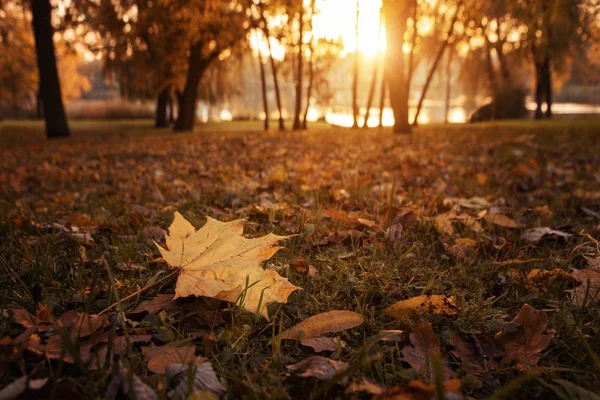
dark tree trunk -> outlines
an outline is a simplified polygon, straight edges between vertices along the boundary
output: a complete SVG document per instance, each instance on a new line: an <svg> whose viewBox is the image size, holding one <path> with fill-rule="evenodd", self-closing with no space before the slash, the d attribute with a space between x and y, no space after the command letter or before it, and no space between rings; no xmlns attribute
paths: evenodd
<svg viewBox="0 0 600 400"><path fill-rule="evenodd" d="M462 0L457 5L457 9L449 27L446 38L444 42L440 48L437 54L433 64L430 70L426 79L424 87L420 98L418 104L413 122L413 125L417 125L419 116L430 85L432 81L433 77L438 65L441 60L446 48L448 47L449 41L452 36L455 24L458 18L458 15L462 6Z"/></svg>
<svg viewBox="0 0 600 400"><path fill-rule="evenodd" d="M304 6L301 4L299 16L299 36L298 43L297 66L295 110L293 126L293 130L297 130L301 129L301 116L302 108L303 86L303 50L304 10Z"/></svg>
<svg viewBox="0 0 600 400"><path fill-rule="evenodd" d="M390 0L384 1L384 11L386 22L386 34L388 46L386 69L386 79L388 83L390 103L393 110L395 122L393 131L396 133L411 133L411 126L409 122L409 84L406 72L405 57L403 51L404 37L407 27L408 13L410 9L408 4Z"/></svg>
<svg viewBox="0 0 600 400"><path fill-rule="evenodd" d="M193 131L196 118L196 109L198 86L203 74L213 59L219 54L216 50L207 58L202 58L202 50L204 43L201 41L192 46L190 52L186 81L183 93L178 98L178 116L174 130L177 131Z"/></svg>
<svg viewBox="0 0 600 400"><path fill-rule="evenodd" d="M168 116L168 123L171 124L175 122L175 116L174 103L172 95L169 93L167 102Z"/></svg>
<svg viewBox="0 0 600 400"><path fill-rule="evenodd" d="M543 118L543 111L542 111L544 92L544 78L543 69L541 63L536 61L535 64L536 80L535 97L536 105L537 105L535 113L535 119L539 120Z"/></svg>
<svg viewBox="0 0 600 400"><path fill-rule="evenodd" d="M264 129L265 131L269 130L269 112L268 105L267 88L265 68L262 56L259 50L258 55L259 66L261 81L261 90L262 94L263 108L265 116L264 123Z"/></svg>
<svg viewBox="0 0 600 400"><path fill-rule="evenodd" d="M372 106L374 98L377 80L379 74L379 70L383 61L383 52L378 50L378 54L374 61L373 74L368 96L366 110L363 123L362 128L368 128L368 121L370 117L371 111ZM377 46L379 46L381 35L382 21L383 17L383 13L381 10L380 15L380 20L378 33L377 40Z"/></svg>
<svg viewBox="0 0 600 400"><path fill-rule="evenodd" d="M157 99L155 117L155 127L160 128L164 128L168 126L167 105L168 107L169 91L167 87L158 94Z"/></svg>
<svg viewBox="0 0 600 400"><path fill-rule="evenodd" d="M282 111L282 107L281 96L278 79L277 72L278 71L273 57L272 50L270 42L270 34L266 26L266 21L264 21L265 27L263 31L265 34L268 45L270 62L272 73L275 92L277 105L279 114L279 130L284 132L285 128L284 121Z"/></svg>
<svg viewBox="0 0 600 400"><path fill-rule="evenodd" d="M356 13L355 30L355 34L356 46L354 56L354 68L353 72L352 93L353 122L353 128L359 127L358 126L359 109L358 102L358 89L359 71L360 59L358 46L359 36L359 19L360 15L359 4L359 0L356 0Z"/></svg>
<svg viewBox="0 0 600 400"><path fill-rule="evenodd" d="M56 63L56 59L53 38L53 29L51 23L51 6L49 0L31 0L32 22L34 33L38 66L40 81L40 93L43 104L47 138L55 138L68 137L70 134L62 98L60 85Z"/></svg>
<svg viewBox="0 0 600 400"><path fill-rule="evenodd" d="M546 118L550 119L552 116L553 93L552 84L552 75L550 57L546 57L544 64L544 80L546 100L547 107L546 114Z"/></svg>

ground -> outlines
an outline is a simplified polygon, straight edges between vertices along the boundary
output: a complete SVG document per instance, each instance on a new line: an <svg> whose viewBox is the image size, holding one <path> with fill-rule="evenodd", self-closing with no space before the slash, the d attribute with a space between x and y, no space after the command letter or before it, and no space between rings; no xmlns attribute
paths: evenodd
<svg viewBox="0 0 600 400"><path fill-rule="evenodd" d="M64 388L87 398L103 396L113 373L110 347L97 367L90 361L105 342L89 344L89 339L68 341L56 319L71 310L94 314L154 282L159 283L119 304L118 310L128 316L123 326L114 308L97 334L147 335L120 353L122 364L163 395L167 392L166 376L152 372L146 352L150 346L187 342L196 356L205 356L228 387L228 398L370 398L377 390L349 393L347 383L365 378L382 387L405 387L410 381L441 383L441 372L462 379L462 393L476 398L545 399L584 399L596 392L600 367L600 308L596 289L600 248L600 120L539 122L514 122L448 127L442 126L418 127L412 135L395 135L389 130L347 130L320 126L305 132L260 132L260 124L240 123L204 126L189 135L150 128L150 121L74 122L72 139L45 142L38 123L0 122L0 283L2 387L27 374L37 378L53 376L53 394ZM269 321L228 303L205 298L178 300L176 308L203 311L203 315L165 312L158 307L148 312L132 312L143 301L174 293L175 277L160 281L168 269L153 240L161 244L177 210L199 229L209 216L225 222L245 217L245 236L260 237L270 232L291 236L278 253L264 264L303 289L292 294L286 304L271 304ZM334 310L348 310L362 315L362 325L328 335L336 340L335 350L320 355L350 364L349 370L324 381L296 376L285 368L316 353L296 340L273 340L278 333L314 315ZM442 348L432 368L417 369L409 354L429 323ZM421 295L446 295L448 310L416 309L394 319L383 312L391 304ZM534 240L528 229L547 226L559 232ZM26 310L39 319L30 325L13 310ZM470 356L456 348L458 337L474 350ZM526 318L527 304L535 310L536 329ZM52 336L67 343L51 355ZM382 331L404 331L381 341Z"/></svg>

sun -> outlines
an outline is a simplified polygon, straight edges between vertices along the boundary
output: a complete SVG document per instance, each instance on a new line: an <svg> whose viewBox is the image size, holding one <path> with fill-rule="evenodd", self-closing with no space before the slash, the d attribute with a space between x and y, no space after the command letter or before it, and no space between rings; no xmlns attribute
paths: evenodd
<svg viewBox="0 0 600 400"><path fill-rule="evenodd" d="M342 39L344 46L342 55L356 51L357 47L360 52L372 56L376 54L381 50L385 52L385 33L384 28L379 36L381 0L359 0L359 28L358 47L355 34L356 12L356 1L350 0L317 0L315 4L320 13L315 15L313 21L313 30L316 38Z"/></svg>

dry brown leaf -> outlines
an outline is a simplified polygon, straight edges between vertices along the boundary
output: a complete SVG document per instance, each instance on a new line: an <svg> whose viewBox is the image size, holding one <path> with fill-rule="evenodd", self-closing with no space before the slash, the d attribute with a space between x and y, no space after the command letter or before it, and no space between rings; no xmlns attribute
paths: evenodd
<svg viewBox="0 0 600 400"><path fill-rule="evenodd" d="M175 386L169 393L169 399L202 399L206 400L212 398L208 396L201 396L197 397L193 394L204 391L214 394L217 399L223 397L227 390L220 381L215 372L210 362L204 362L200 364L191 366L183 364L172 364L167 367L166 372L167 377L172 387ZM190 383L190 377L194 377L191 385Z"/></svg>
<svg viewBox="0 0 600 400"><path fill-rule="evenodd" d="M312 356L296 364L286 366L287 371L292 375L305 378L315 378L324 381L329 380L337 374L342 372L349 368L349 364L344 362L333 360L319 356ZM348 378L344 378L342 382L346 381Z"/></svg>
<svg viewBox="0 0 600 400"><path fill-rule="evenodd" d="M153 299L141 302L134 310L133 313L140 313L142 312L155 313L162 310L170 309L176 307L177 303L174 299L174 294L160 294L153 298Z"/></svg>
<svg viewBox="0 0 600 400"><path fill-rule="evenodd" d="M323 215L336 220L351 224L358 224L359 222L357 218L351 217L349 215L346 211L335 209L326 209L323 211Z"/></svg>
<svg viewBox="0 0 600 400"><path fill-rule="evenodd" d="M600 271L592 269L585 269L581 270L572 270L570 276L579 282L581 285L573 289L566 291L572 294L571 301L579 307L583 307L585 305L589 305L591 302L600 300Z"/></svg>
<svg viewBox="0 0 600 400"><path fill-rule="evenodd" d="M412 346L408 345L402 349L403 361L407 362L413 368L418 371L422 371L424 367L430 363L432 357L441 357L440 344L439 340L433 331L431 324L415 324L413 327L414 332L409 335ZM450 369L446 362L444 362L444 371L445 377L450 378L455 377L456 373ZM431 371L430 367L427 371Z"/></svg>
<svg viewBox="0 0 600 400"><path fill-rule="evenodd" d="M162 256L171 267L179 268L180 272L176 285L175 298L191 296L204 296L230 302L240 301L243 307L253 313L257 313L268 319L267 305L274 302L285 303L292 292L300 289L274 271L261 268L260 264L275 254L281 248L274 245L286 237L269 234L261 238L247 239L243 237L243 219L224 223L208 217L205 225L198 231L176 211L174 220L166 237L167 250L159 246Z"/></svg>
<svg viewBox="0 0 600 400"><path fill-rule="evenodd" d="M426 384L420 381L413 380L407 385L388 388L381 394L373 398L373 400L433 400L436 398L435 393L435 386L433 385ZM452 379L444 382L444 398L446 399L461 400L465 398L461 393L461 379Z"/></svg>
<svg viewBox="0 0 600 400"><path fill-rule="evenodd" d="M488 388L497 389L498 385L492 376L492 372L498 365L495 358L502 355L496 348L492 340L488 338L479 339L475 339L475 344L464 342L459 336L455 335L449 338L449 343L455 348L450 352L456 357L461 359L463 366L467 373L471 374L480 378Z"/></svg>
<svg viewBox="0 0 600 400"><path fill-rule="evenodd" d="M457 313L454 296L449 298L443 295L421 295L405 300L400 301L387 308L383 311L385 315L391 317L399 319L410 315L411 312L420 313L425 313L449 315L453 315Z"/></svg>
<svg viewBox="0 0 600 400"><path fill-rule="evenodd" d="M173 364L188 364L194 362L206 360L204 358L195 356L195 346L189 345L178 347L176 343L170 343L166 345L158 347L153 345L149 347L143 347L142 349L144 360L148 361L148 369L154 373L160 374L164 374L168 365Z"/></svg>
<svg viewBox="0 0 600 400"><path fill-rule="evenodd" d="M339 332L356 327L362 324L364 320L360 314L351 311L335 310L312 316L278 335L278 339L286 339L295 340L315 338L322 336L327 333L334 333Z"/></svg>
<svg viewBox="0 0 600 400"><path fill-rule="evenodd" d="M435 217L435 227L438 233L442 235L453 236L454 234L454 229L452 224L452 220L449 218L447 214L441 214Z"/></svg>
<svg viewBox="0 0 600 400"><path fill-rule="evenodd" d="M361 378L351 383L346 390L346 393L351 393L362 392L367 393L373 395L379 395L383 393L385 389L381 386L375 383L364 377Z"/></svg>
<svg viewBox="0 0 600 400"><path fill-rule="evenodd" d="M521 236L521 238L527 241L532 242L537 242L544 238L549 237L554 237L567 238L573 235L572 234L552 229L548 227L537 227L528 230L524 232Z"/></svg>
<svg viewBox="0 0 600 400"><path fill-rule="evenodd" d="M530 305L525 304L517 315L511 322L507 324L503 330L496 335L496 339L503 346L505 355L503 361L505 363L514 362L519 370L525 370L531 367L536 366L540 358L540 352L546 348L554 335L553 331L547 331L548 317L544 311L535 311Z"/></svg>
<svg viewBox="0 0 600 400"><path fill-rule="evenodd" d="M487 221L498 226L509 228L520 228L521 226L519 223L508 217L504 215L500 214L488 214L483 218Z"/></svg>
<svg viewBox="0 0 600 400"><path fill-rule="evenodd" d="M114 400L118 398L122 398L123 393L127 398L139 400L158 400L158 394L149 386L142 381L139 377L134 374L130 373L128 368L124 366L122 362L118 361L114 370L112 379L108 387L104 398L108 400Z"/></svg>
<svg viewBox="0 0 600 400"><path fill-rule="evenodd" d="M24 309L20 308L12 308L14 309L9 309L9 313L13 321L18 324L25 328L29 328L37 326L40 322L38 318L33 316L29 312Z"/></svg>
<svg viewBox="0 0 600 400"><path fill-rule="evenodd" d="M304 346L311 347L314 351L318 353L326 351L332 352L336 350L337 346L333 338L322 336L320 337L311 338L305 339L300 339L300 343Z"/></svg>

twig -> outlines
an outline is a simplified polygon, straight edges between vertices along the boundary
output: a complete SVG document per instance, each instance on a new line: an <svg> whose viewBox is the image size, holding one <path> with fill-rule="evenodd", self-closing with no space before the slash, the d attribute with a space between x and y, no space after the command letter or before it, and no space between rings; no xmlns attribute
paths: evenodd
<svg viewBox="0 0 600 400"><path fill-rule="evenodd" d="M116 302L111 305L98 313L97 315L102 315L116 306L121 302L125 301L136 296L141 293L151 288L161 282L162 282L175 275L179 272L179 269L177 269L172 272L164 277L153 283L148 285L125 297L119 301Z"/></svg>

